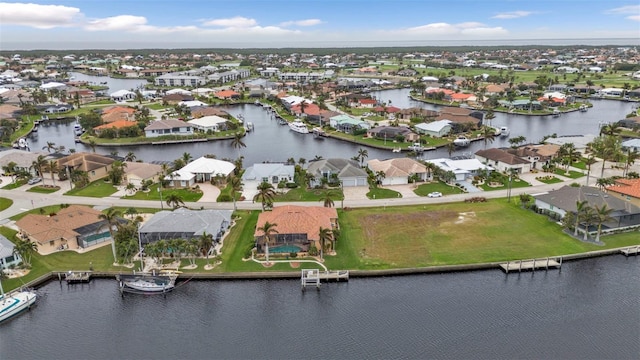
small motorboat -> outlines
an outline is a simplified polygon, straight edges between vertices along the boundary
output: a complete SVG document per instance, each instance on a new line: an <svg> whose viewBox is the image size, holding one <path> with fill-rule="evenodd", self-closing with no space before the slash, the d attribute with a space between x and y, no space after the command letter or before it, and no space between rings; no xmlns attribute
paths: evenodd
<svg viewBox="0 0 640 360"><path fill-rule="evenodd" d="M461 135L462 136L459 136L453 141L454 145L458 146L459 147L464 147L469 146L471 141L465 136Z"/></svg>
<svg viewBox="0 0 640 360"><path fill-rule="evenodd" d="M418 142L414 142L414 143L408 146L408 149L415 152L420 152L425 150L425 148L422 144Z"/></svg>
<svg viewBox="0 0 640 360"><path fill-rule="evenodd" d="M504 137L509 136L510 132L510 129L508 127L504 126L502 126L499 130L499 135Z"/></svg>

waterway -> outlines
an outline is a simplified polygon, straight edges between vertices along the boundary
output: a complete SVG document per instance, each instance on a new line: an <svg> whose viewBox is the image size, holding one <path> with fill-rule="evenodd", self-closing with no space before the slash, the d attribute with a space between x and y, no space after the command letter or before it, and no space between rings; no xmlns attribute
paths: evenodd
<svg viewBox="0 0 640 360"><path fill-rule="evenodd" d="M504 275L500 270L377 278L353 278L347 283L324 284L320 291L312 290L302 293L297 280L217 281L188 281L166 296L119 295L115 280L94 280L91 284L69 286L53 281L37 290L40 295L36 308L0 326L1 359L103 359L126 358L161 359L191 358L260 359L556 359L637 359L640 353L640 258L615 255L607 257L564 263L561 271L555 270Z"/></svg>
<svg viewBox="0 0 640 360"><path fill-rule="evenodd" d="M286 126L279 125L266 110L259 106L248 104L223 108L233 115L243 114L245 120L254 124L255 129L244 138L245 148L236 149L231 146L231 140L200 143L164 145L160 146L130 146L117 148L97 147L96 152L106 154L116 150L122 155L130 151L134 152L138 158L148 162L155 161L169 161L180 157L184 152L188 152L195 158L208 154L213 154L220 158L234 159L241 155L245 158L245 165L267 161L284 161L289 158L310 160L317 156L325 158L336 157L349 158L356 155L360 147L368 148L369 159L384 159L406 155L372 148L334 139L317 140L311 135L305 135L293 132ZM635 107L635 103L601 100L596 100L593 107L587 113L577 112L565 114L557 118L549 116L528 116L497 113L491 124L496 127L505 126L510 128L512 137L522 135L530 141L538 142L546 135L554 133L558 135L597 134L602 123L619 121ZM91 151L88 146L74 143L73 122L48 121L42 124L37 133L32 134L29 140L32 150L42 149L48 141L81 151ZM391 100L393 106L404 108L416 106L431 109L439 109L434 105L414 101L409 98L409 89L397 89L371 93L384 102ZM485 147L484 143L479 141L466 148L459 149L452 155L471 154ZM427 151L422 156L426 159L449 156L445 149L434 151ZM499 147L510 147L507 137L500 137L488 146Z"/></svg>
<svg viewBox="0 0 640 360"><path fill-rule="evenodd" d="M104 91L108 94L120 90L125 90L142 89L148 83L146 79L127 79L113 78L106 76L96 76L75 72L70 72L68 76L73 77L73 81L84 81L92 85L103 85L108 87L108 89Z"/></svg>

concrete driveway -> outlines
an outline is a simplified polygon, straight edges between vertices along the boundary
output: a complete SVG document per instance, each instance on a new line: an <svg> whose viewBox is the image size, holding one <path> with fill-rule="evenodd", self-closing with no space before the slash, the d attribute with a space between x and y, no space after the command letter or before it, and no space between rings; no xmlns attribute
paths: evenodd
<svg viewBox="0 0 640 360"><path fill-rule="evenodd" d="M209 183L200 183L198 184L203 193L203 196L197 201L200 202L216 202L218 197L220 193L221 192L219 188Z"/></svg>

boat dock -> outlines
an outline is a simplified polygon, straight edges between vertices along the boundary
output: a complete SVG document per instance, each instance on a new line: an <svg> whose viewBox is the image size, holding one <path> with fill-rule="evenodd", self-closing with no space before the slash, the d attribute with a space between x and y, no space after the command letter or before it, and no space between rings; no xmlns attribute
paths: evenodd
<svg viewBox="0 0 640 360"><path fill-rule="evenodd" d="M547 270L550 268L560 269L562 264L562 256L557 258L549 258L537 259L523 260L511 261L504 263L499 264L499 267L507 273L507 274L511 271L516 271L520 272L525 271L534 271L539 269L543 269Z"/></svg>
<svg viewBox="0 0 640 360"><path fill-rule="evenodd" d="M307 286L315 286L319 290L321 282L323 281L327 282L332 281L340 282L341 280L348 281L349 277L349 270L329 271L320 271L320 269L303 269L301 272L301 283L302 291L305 291Z"/></svg>
<svg viewBox="0 0 640 360"><path fill-rule="evenodd" d="M620 250L620 254L621 253L626 256L637 255L640 253L640 246L633 246L631 247L625 248Z"/></svg>
<svg viewBox="0 0 640 360"><path fill-rule="evenodd" d="M69 284L86 283L90 282L92 274L92 272L90 271L70 271L66 273L65 272L64 279L66 281L68 285ZM59 280L61 280L62 275L59 272L58 275Z"/></svg>

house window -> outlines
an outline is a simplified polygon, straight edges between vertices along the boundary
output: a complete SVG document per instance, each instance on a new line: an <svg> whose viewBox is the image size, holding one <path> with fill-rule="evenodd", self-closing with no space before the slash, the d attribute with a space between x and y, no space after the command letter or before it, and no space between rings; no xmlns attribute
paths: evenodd
<svg viewBox="0 0 640 360"><path fill-rule="evenodd" d="M55 240L54 242L53 240L49 242L50 247L51 246L55 246Z"/></svg>
<svg viewBox="0 0 640 360"><path fill-rule="evenodd" d="M91 171L91 173L92 175L96 175L96 172L95 171Z"/></svg>

